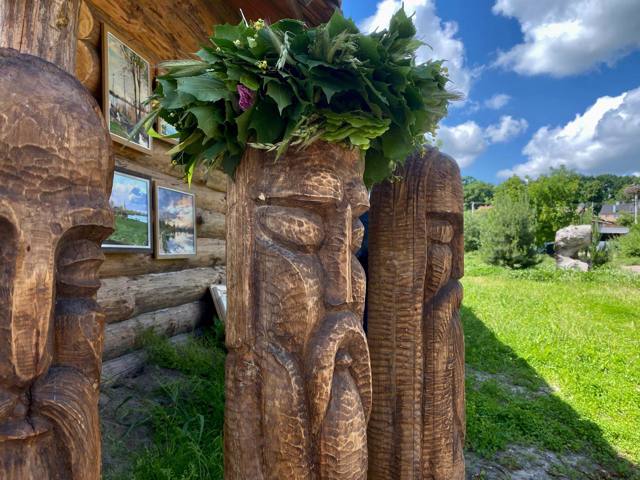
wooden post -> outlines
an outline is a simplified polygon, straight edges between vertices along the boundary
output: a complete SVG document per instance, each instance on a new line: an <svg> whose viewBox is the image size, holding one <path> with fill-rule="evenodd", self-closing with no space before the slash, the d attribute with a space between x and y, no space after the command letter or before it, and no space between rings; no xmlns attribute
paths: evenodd
<svg viewBox="0 0 640 480"><path fill-rule="evenodd" d="M318 142L302 152L291 151L279 159L262 151L248 150L228 188L227 245L228 311L226 325L227 360L226 367L225 458L225 479L366 480L367 459L366 426L371 406L371 383L369 355L362 326L365 286L364 272L354 255L362 239L363 226L357 218L368 209L368 195L362 179L364 165L358 152Z"/></svg>
<svg viewBox="0 0 640 480"><path fill-rule="evenodd" d="M369 480L464 480L463 450L465 427L464 394L464 343L459 315L462 291L459 281L463 274L463 196L459 170L454 161L434 149L429 149L426 156L413 156L398 173L403 180L376 185L372 190L368 264L369 268L368 328L373 380L373 408L368 430L369 454Z"/></svg>
<svg viewBox="0 0 640 480"><path fill-rule="evenodd" d="M77 32L80 4L82 0L0 0L0 47L12 48L20 52L37 56L54 64L66 71L73 74L75 68Z"/></svg>
<svg viewBox="0 0 640 480"><path fill-rule="evenodd" d="M79 0L0 0L0 179L0 374L0 478L6 480L58 479L99 480L101 462L98 405L104 318L94 298L100 284L97 271L104 258L99 245L112 232L113 218L108 202L114 165L110 141L96 102L69 72L73 73Z"/></svg>

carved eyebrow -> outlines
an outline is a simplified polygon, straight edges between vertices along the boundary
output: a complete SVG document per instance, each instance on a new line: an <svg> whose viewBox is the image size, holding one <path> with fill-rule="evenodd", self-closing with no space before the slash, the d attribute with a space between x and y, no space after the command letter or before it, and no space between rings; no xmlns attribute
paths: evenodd
<svg viewBox="0 0 640 480"><path fill-rule="evenodd" d="M270 190L263 192L265 199L290 199L304 203L317 204L336 203L342 200L344 195L344 191L341 179L332 172L325 170L312 170L306 172L301 180L295 185L286 185L294 175L289 175L285 178L281 178L276 181Z"/></svg>

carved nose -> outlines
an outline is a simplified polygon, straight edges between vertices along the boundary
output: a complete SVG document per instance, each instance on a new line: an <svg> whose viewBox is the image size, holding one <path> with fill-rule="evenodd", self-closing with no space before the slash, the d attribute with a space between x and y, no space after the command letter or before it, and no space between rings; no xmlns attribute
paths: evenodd
<svg viewBox="0 0 640 480"><path fill-rule="evenodd" d="M25 244L29 242L22 242L17 258L10 309L11 311L9 328L11 332L10 339L11 361L19 383L24 384L30 382L47 369L51 358L51 331L50 326L53 308L54 272L53 246L40 238L30 249Z"/></svg>
<svg viewBox="0 0 640 480"><path fill-rule="evenodd" d="M351 257L352 231L352 213L351 208L348 204L338 207L336 215L327 222L329 226L327 238L322 252L324 269L327 276L327 286L325 292L325 301L331 306L340 306L352 304L353 300Z"/></svg>

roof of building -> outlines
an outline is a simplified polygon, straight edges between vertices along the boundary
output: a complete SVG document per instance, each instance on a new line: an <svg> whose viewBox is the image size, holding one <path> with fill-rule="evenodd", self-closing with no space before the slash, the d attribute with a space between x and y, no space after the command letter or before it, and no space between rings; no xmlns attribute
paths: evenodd
<svg viewBox="0 0 640 480"><path fill-rule="evenodd" d="M600 211L600 215L617 215L624 212L626 213L633 214L634 212L634 203L620 203L616 204L603 204Z"/></svg>
<svg viewBox="0 0 640 480"><path fill-rule="evenodd" d="M601 226L599 230L600 234L607 235L625 235L629 233L629 228L627 227L611 226Z"/></svg>
<svg viewBox="0 0 640 480"><path fill-rule="evenodd" d="M257 20L259 17L269 21L274 21L284 18L296 18L305 20L309 25L316 25L328 21L336 9L340 9L342 0L294 0L260 1L234 0L229 0L228 3L237 9L241 9L246 19L251 20Z"/></svg>

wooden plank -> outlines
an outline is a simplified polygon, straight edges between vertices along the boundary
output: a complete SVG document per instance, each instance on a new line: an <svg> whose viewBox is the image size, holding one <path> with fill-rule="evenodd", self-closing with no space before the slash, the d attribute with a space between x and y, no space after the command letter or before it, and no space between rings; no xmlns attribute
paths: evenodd
<svg viewBox="0 0 640 480"><path fill-rule="evenodd" d="M184 259L157 260L150 254L107 253L99 272L102 279L123 276L132 276L164 272L171 272L193 268L218 266L226 264L226 248L225 241L219 239L197 238L197 252L195 256Z"/></svg>
<svg viewBox="0 0 640 480"><path fill-rule="evenodd" d="M144 349L141 349L104 362L102 370L101 381L101 386L111 386L116 384L125 378L133 375L140 371L146 363L148 355ZM186 345L193 336L193 333L183 333L175 336L169 339L170 343L175 346Z"/></svg>
<svg viewBox="0 0 640 480"><path fill-rule="evenodd" d="M182 0L178 2L171 0L91 0L90 3L96 16L109 23L124 36L122 40L151 58L155 62L178 58L186 58L195 52L207 41L212 25L229 22L236 23L240 20L239 11L231 6L225 1Z"/></svg>
<svg viewBox="0 0 640 480"><path fill-rule="evenodd" d="M222 280L224 273L221 268L206 267L165 273L158 273L133 277L117 277L102 280L102 286L98 292L97 301L103 309L107 323L113 323L122 321L146 312L189 303L202 298L208 291L209 286Z"/></svg>
<svg viewBox="0 0 640 480"><path fill-rule="evenodd" d="M120 356L135 348L141 335L146 331L150 329L158 335L171 336L190 331L207 318L210 318L211 308L210 304L202 301L198 301L187 304L142 314L126 321L107 325L105 329L103 360L109 360Z"/></svg>

